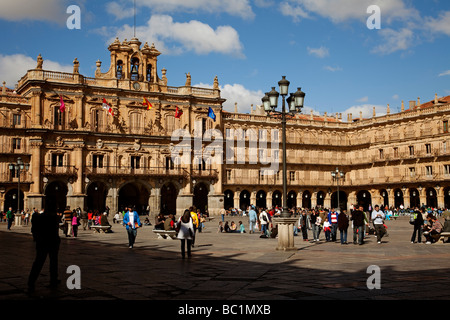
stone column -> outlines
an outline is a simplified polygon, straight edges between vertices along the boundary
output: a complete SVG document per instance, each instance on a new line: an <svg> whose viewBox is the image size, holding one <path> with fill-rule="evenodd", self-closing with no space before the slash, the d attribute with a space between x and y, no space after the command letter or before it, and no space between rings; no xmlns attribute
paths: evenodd
<svg viewBox="0 0 450 320"><path fill-rule="evenodd" d="M240 200L240 191L236 191L234 195L234 208L239 208Z"/></svg>
<svg viewBox="0 0 450 320"><path fill-rule="evenodd" d="M35 208L39 210L43 209L43 199L44 197L42 187L43 177L41 173L41 148L43 145L42 139L35 138L30 139L31 161L30 165L31 175L34 183L31 184L30 191L28 195L28 203L26 206L31 209Z"/></svg>
<svg viewBox="0 0 450 320"><path fill-rule="evenodd" d="M276 250L291 251L297 250L294 244L294 226L298 219L296 218L274 218L273 220L278 227L278 245Z"/></svg>
<svg viewBox="0 0 450 320"><path fill-rule="evenodd" d="M71 157L70 165L74 166L77 170L77 176L73 182L69 181L72 185L73 190L72 194L67 196L67 205L72 209L79 207L84 209L86 195L84 191L84 186L83 171L84 167L83 154L84 143L80 143L74 147L73 157Z"/></svg>
<svg viewBox="0 0 450 320"><path fill-rule="evenodd" d="M403 197L404 207L405 209L410 207L410 191L411 190L407 189L403 192Z"/></svg>
<svg viewBox="0 0 450 320"><path fill-rule="evenodd" d="M314 192L316 191L312 192L311 201L311 208L315 208L317 205L317 196L318 192Z"/></svg>
<svg viewBox="0 0 450 320"><path fill-rule="evenodd" d="M444 188L440 187L439 190L435 190L437 191L437 202L438 208L444 208L445 206L445 201Z"/></svg>

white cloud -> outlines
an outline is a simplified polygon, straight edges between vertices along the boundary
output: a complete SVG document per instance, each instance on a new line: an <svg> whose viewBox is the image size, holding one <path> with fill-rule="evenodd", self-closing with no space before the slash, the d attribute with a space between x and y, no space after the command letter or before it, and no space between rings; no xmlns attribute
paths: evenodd
<svg viewBox="0 0 450 320"><path fill-rule="evenodd" d="M240 41L238 32L233 28L229 26L219 26L215 30L207 24L194 20L182 23L174 22L172 17L167 15L153 15L145 26L140 26L136 28L136 37L144 41L147 39L155 44L158 49L165 54L181 54L187 51L192 51L198 54L218 53L235 56L240 58L244 57L243 50L243 46ZM108 40L110 44L117 36L120 39L130 38L133 33L133 26L125 25L118 29L104 28L99 31L111 37Z"/></svg>
<svg viewBox="0 0 450 320"><path fill-rule="evenodd" d="M22 54L6 55L0 55L0 82L6 81L8 87L13 88L18 81L26 74L28 70L35 68L37 64L36 59ZM43 69L47 70L65 72L73 72L73 66L65 65L61 65L60 63L49 60L45 60L45 56L44 58Z"/></svg>
<svg viewBox="0 0 450 320"><path fill-rule="evenodd" d="M240 113L250 113L252 103L254 111L257 105L263 105L261 100L264 94L261 90L256 91L247 89L241 84L225 84L218 87L221 91L221 97L227 100L223 105L223 110L230 112L234 112L235 108L235 103L237 103L238 111ZM212 88L212 85L208 84L201 83L194 85L195 87L206 88Z"/></svg>
<svg viewBox="0 0 450 320"><path fill-rule="evenodd" d="M447 11L440 14L439 18L435 19L430 17L426 19L426 21L425 26L430 30L433 32L441 33L450 36L450 11Z"/></svg>
<svg viewBox="0 0 450 320"><path fill-rule="evenodd" d="M325 47L321 46L320 48L312 48L308 47L307 50L308 50L308 54L315 56L319 58L324 58L328 56L329 56L329 49Z"/></svg>
<svg viewBox="0 0 450 320"><path fill-rule="evenodd" d="M357 102L363 103L364 102L368 102L369 101L369 97L368 96L364 96L366 97L363 97L357 100Z"/></svg>
<svg viewBox="0 0 450 320"><path fill-rule="evenodd" d="M257 91L253 91L246 88L240 84L227 84L221 87L221 96L227 100L224 104L224 110L231 112L234 112L235 104L237 101L238 112L246 113L250 113L251 105L253 104L255 110L256 106L262 104L261 100L264 94L261 90Z"/></svg>
<svg viewBox="0 0 450 320"><path fill-rule="evenodd" d="M413 16L417 16L417 10L413 8L408 8L403 0L290 0L299 5L304 9L306 13L312 13L329 19L335 23L341 23L350 20L355 20L366 21L369 16L367 13L367 8L371 5L378 5L380 8L382 13L382 17L385 17L388 24L393 19L406 20Z"/></svg>
<svg viewBox="0 0 450 320"><path fill-rule="evenodd" d="M395 52L409 49L413 45L413 41L415 37L412 29L404 28L398 31L391 29L383 29L379 31L381 36L384 40L384 43L377 46L372 50L373 53L386 54L390 54Z"/></svg>
<svg viewBox="0 0 450 320"><path fill-rule="evenodd" d="M324 66L323 69L327 71L334 72L342 71L343 69L341 67L337 66L334 67L330 66Z"/></svg>
<svg viewBox="0 0 450 320"><path fill-rule="evenodd" d="M439 74L439 77L445 76L449 76L450 74L450 70L446 70L448 71L442 72L443 73Z"/></svg>
<svg viewBox="0 0 450 320"><path fill-rule="evenodd" d="M137 7L146 7L151 9L153 13L159 14L163 13L186 12L193 13L204 12L217 14L218 13L225 13L247 19L253 19L255 15L249 2L249 0L229 0L225 1L219 0L137 0L136 3ZM117 19L125 18L129 15L131 9L131 16L133 16L133 2L130 0L120 0L107 4L108 12L116 16ZM117 9L129 7L122 13Z"/></svg>
<svg viewBox="0 0 450 320"><path fill-rule="evenodd" d="M21 21L25 20L40 21L49 21L64 24L69 16L65 13L69 5L67 0L41 0L37 1L23 0L0 0L0 19L11 21Z"/></svg>
<svg viewBox="0 0 450 320"><path fill-rule="evenodd" d="M121 2L111 2L106 4L106 11L110 14L116 17L117 20L129 18L134 16L134 8L130 6L131 7L127 7L125 3Z"/></svg>
<svg viewBox="0 0 450 320"><path fill-rule="evenodd" d="M360 115L360 112L362 112L362 117L365 119L374 117L373 116L373 108L375 107L376 118L377 117L382 116L387 114L387 106L386 106L363 104L364 105L359 105L353 106L349 108L342 112L343 117L343 121L347 121L347 117L351 112L353 120L354 119L359 119ZM391 107L391 112L393 111Z"/></svg>
<svg viewBox="0 0 450 320"><path fill-rule="evenodd" d="M282 4L281 2L279 9L284 16L288 16L292 17L294 22L298 22L302 19L301 18L305 19L309 17L308 15L302 7L298 6L293 6L289 3L287 2L283 2Z"/></svg>

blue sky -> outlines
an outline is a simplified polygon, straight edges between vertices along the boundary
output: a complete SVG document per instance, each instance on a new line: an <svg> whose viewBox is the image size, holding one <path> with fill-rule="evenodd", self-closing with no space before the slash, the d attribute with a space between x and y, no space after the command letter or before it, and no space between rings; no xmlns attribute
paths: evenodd
<svg viewBox="0 0 450 320"><path fill-rule="evenodd" d="M305 113L312 109L318 114L349 113L359 116L359 111L363 111L365 116L371 116L374 105L379 115L386 113L386 105L390 104L391 112L400 111L401 101L417 100L419 96L422 102L431 101L436 92L440 97L450 95L450 4L448 0L236 0L136 0L137 11L136 24L137 36L143 42L154 43L163 54L159 58L158 69L166 68L169 86L183 86L186 72L191 72L193 85L211 86L217 74L223 95L228 100L223 107L232 112L236 101L241 112L249 112L251 104L261 104L261 97L285 75L291 82L291 92L300 87L306 94ZM44 69L70 71L75 57L80 61L80 73L94 77L95 61L102 60L102 72L108 71L110 58L107 47L117 35L121 41L133 38L133 0L14 0L1 0L0 25L3 37L0 49L0 81L7 80L7 86L12 87L28 69L34 68L37 54L44 56ZM71 4L81 7L81 30L69 30L65 24L70 15L66 11ZM366 23L371 14L366 11L370 5L378 5L381 10L381 30L369 30Z"/></svg>

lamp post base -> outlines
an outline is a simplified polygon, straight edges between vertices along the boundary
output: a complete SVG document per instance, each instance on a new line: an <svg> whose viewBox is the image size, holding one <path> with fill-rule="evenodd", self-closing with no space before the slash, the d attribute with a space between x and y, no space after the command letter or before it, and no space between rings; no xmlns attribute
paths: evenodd
<svg viewBox="0 0 450 320"><path fill-rule="evenodd" d="M277 250L289 251L298 250L294 245L294 226L297 220L296 218L274 218L274 222L277 224L278 230L278 243Z"/></svg>

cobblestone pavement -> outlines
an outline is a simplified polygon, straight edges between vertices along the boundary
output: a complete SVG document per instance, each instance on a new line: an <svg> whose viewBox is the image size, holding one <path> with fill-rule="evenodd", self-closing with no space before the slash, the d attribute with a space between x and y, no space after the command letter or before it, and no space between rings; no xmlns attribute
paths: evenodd
<svg viewBox="0 0 450 320"><path fill-rule="evenodd" d="M80 230L78 239L62 237L59 259L61 285L56 289L46 288L49 278L47 261L37 284L36 296L30 297L25 293L27 277L34 258L34 246L29 227L17 226L8 231L4 223L0 223L0 300L20 300L39 299L64 300L162 300L221 301L231 300L248 301L329 300L402 300L431 299L448 300L450 296L450 244L410 244L412 229L406 218L387 222L389 235L378 245L374 236L370 236L362 246L321 241L317 243L303 241L300 236L295 237L296 252L276 251L277 239L261 239L258 234L231 234L217 233L218 217L206 224L206 229L197 235L192 259L181 260L179 240L159 240L149 225L139 229L136 244L133 249L128 248L126 230L120 225L114 223L111 234L101 234ZM81 289L67 289L66 281L72 275L66 271L70 265L79 266L81 274ZM379 266L381 276L381 289L368 290L367 280L372 274L367 272L370 265ZM227 217L227 220L242 221L248 226L247 217ZM349 229L348 239L352 241L352 230Z"/></svg>

